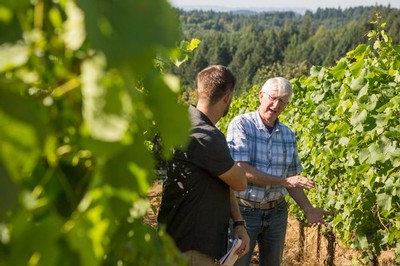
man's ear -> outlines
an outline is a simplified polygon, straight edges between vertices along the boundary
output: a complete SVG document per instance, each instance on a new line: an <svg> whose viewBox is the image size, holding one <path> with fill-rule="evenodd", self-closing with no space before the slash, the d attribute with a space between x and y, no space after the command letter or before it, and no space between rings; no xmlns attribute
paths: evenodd
<svg viewBox="0 0 400 266"><path fill-rule="evenodd" d="M259 94L259 99L261 103L264 95L263 91L260 91Z"/></svg>
<svg viewBox="0 0 400 266"><path fill-rule="evenodd" d="M228 91L226 95L225 95L223 99L224 99L224 101L226 104L230 102L233 96L233 91Z"/></svg>

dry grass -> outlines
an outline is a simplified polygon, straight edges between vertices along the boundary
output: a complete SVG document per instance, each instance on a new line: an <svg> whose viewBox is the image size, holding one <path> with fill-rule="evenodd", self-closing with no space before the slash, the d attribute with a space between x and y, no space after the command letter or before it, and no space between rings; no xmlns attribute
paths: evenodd
<svg viewBox="0 0 400 266"><path fill-rule="evenodd" d="M319 266L324 265L324 261L327 255L327 240L322 236L320 236L320 245L318 248L318 231L317 227L309 227L305 228L305 242L303 254L303 259L299 260L299 255L301 254L299 244L299 223L293 216L289 215L289 218L284 251L283 258L283 262L282 266ZM334 261L336 266L354 266L362 265L359 260L360 254L355 250L350 249L339 243L337 243L335 247L335 257ZM153 208L148 210L148 214L145 218L145 223L155 227L156 224L156 214L153 210L157 211L161 197L161 183L155 183L148 195ZM395 266L395 254L394 250L383 252L379 258L379 265L388 266ZM256 246L251 266L258 266L258 251Z"/></svg>
<svg viewBox="0 0 400 266"><path fill-rule="evenodd" d="M294 217L289 215L288 227L286 236L285 247L283 258L283 265L286 266L316 266L325 265L324 262L327 256L327 249L328 241L320 234L320 246L318 247L318 227L309 227L305 228L305 241L303 257L302 261L297 261L297 258L300 253L299 240L299 222ZM357 251L346 247L341 243L336 243L335 247L334 262L336 266L344 266L363 265L360 261L360 253ZM379 265L388 266L395 266L395 253L393 249L392 251L383 252L379 258Z"/></svg>

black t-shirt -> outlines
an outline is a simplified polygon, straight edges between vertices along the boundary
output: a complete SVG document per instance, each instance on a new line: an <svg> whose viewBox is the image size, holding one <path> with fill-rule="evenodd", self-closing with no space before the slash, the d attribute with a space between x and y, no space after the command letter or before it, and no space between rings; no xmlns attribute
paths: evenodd
<svg viewBox="0 0 400 266"><path fill-rule="evenodd" d="M179 249L183 252L190 250L197 250L218 260L226 251L227 232L230 214L230 187L217 176L226 172L235 164L229 152L224 135L220 132L204 114L191 105L189 111L193 126L190 141L187 148L183 151L175 151L173 158L168 164L167 177L164 183L161 206L158 217L158 223L166 225L167 232L171 235Z"/></svg>

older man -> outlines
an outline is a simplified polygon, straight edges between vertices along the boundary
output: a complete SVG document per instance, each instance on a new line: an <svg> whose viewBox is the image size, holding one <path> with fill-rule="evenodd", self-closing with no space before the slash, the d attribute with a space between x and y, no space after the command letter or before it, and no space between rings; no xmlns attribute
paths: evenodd
<svg viewBox="0 0 400 266"><path fill-rule="evenodd" d="M281 260L286 232L288 212L285 197L288 191L290 195L304 211L309 223L314 224L324 224L323 215L330 213L312 206L305 194L303 188L308 189L315 186L314 182L300 175L302 168L298 155L295 135L288 127L279 121L278 117L287 106L292 96L292 87L288 80L281 77L268 79L259 93L260 105L258 110L235 117L228 126L227 141L232 157L245 172L248 180L248 185L245 191L236 193L237 198L242 215L247 224L248 232L250 239L250 252L239 260L235 265L246 266L250 265L252 251L258 241L260 260L260 265L277 266L281 265Z"/></svg>

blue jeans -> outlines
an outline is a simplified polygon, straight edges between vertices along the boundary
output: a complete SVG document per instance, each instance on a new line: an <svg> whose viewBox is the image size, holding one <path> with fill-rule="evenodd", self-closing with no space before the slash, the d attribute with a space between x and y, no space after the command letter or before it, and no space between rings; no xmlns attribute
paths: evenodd
<svg viewBox="0 0 400 266"><path fill-rule="evenodd" d="M260 266L277 266L281 265L282 256L285 239L288 215L287 203L283 201L274 208L269 210L253 209L239 205L243 218L247 224L247 231L250 238L250 248L249 252L235 263L235 266L250 266L251 260L256 243L258 242Z"/></svg>

